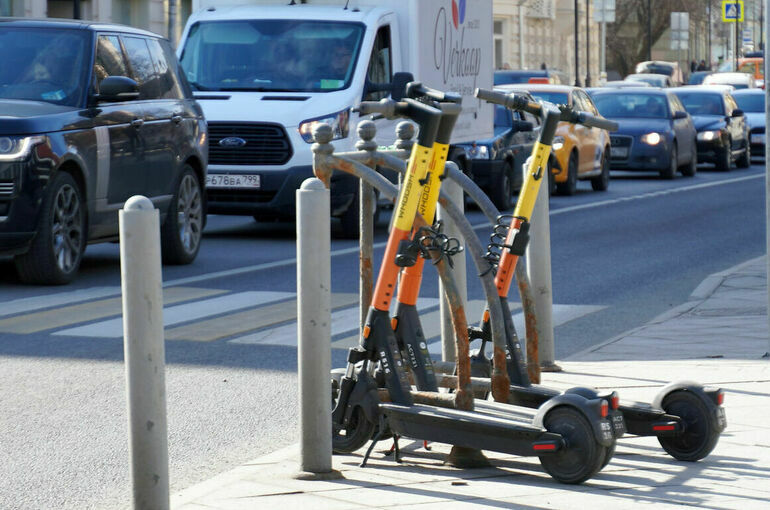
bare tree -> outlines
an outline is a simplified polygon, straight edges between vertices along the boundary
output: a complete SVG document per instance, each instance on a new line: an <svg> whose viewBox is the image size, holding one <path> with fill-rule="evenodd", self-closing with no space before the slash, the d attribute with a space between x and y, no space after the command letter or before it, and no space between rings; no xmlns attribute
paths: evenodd
<svg viewBox="0 0 770 510"><path fill-rule="evenodd" d="M616 22L607 25L607 67L616 70L623 76L631 73L636 63L647 60L649 49L647 30L649 19L651 36L653 47L670 25L670 12L689 12L691 27L701 27L705 30L707 26L707 5L711 1L713 15L719 12L719 0L640 0L616 0Z"/></svg>

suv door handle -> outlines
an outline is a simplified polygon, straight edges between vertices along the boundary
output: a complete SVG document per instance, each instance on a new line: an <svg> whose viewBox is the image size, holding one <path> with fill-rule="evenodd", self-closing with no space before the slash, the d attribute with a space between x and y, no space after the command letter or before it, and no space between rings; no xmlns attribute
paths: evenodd
<svg viewBox="0 0 770 510"><path fill-rule="evenodd" d="M131 121L131 125L136 128L140 128L144 123L144 120L139 118L137 118Z"/></svg>
<svg viewBox="0 0 770 510"><path fill-rule="evenodd" d="M179 124L183 121L183 117L182 116L177 114L172 116L171 119L175 124Z"/></svg>

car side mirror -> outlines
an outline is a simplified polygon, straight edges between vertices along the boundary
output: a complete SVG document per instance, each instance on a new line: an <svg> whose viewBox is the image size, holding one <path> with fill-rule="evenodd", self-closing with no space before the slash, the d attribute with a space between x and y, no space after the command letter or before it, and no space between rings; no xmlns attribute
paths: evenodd
<svg viewBox="0 0 770 510"><path fill-rule="evenodd" d="M103 79L99 85L100 92L94 96L96 102L118 102L134 100L139 98L138 84L133 79L122 76L110 76Z"/></svg>
<svg viewBox="0 0 770 510"><path fill-rule="evenodd" d="M735 109L732 113L732 117L743 117L744 115L744 114L743 110L739 109Z"/></svg>
<svg viewBox="0 0 770 510"><path fill-rule="evenodd" d="M688 114L686 112L682 111L675 111L673 115L673 119L675 120L684 119L688 118Z"/></svg>
<svg viewBox="0 0 770 510"><path fill-rule="evenodd" d="M521 132L530 132L534 130L534 124L529 121L515 120L512 125L514 131Z"/></svg>

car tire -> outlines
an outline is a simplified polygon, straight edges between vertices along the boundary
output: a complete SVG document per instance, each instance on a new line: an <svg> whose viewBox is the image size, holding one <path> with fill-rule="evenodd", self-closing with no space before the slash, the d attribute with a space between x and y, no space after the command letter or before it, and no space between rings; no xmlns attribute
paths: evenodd
<svg viewBox="0 0 770 510"><path fill-rule="evenodd" d="M744 146L744 151L740 158L737 160L736 164L738 168L749 168L751 165L751 150L749 141L745 139Z"/></svg>
<svg viewBox="0 0 770 510"><path fill-rule="evenodd" d="M72 175L60 171L55 174L48 185L41 209L37 227L37 232L28 251L15 257L15 264L20 280L25 283L62 285L72 281L78 271L87 241L86 216L85 204L79 187Z"/></svg>
<svg viewBox="0 0 770 510"><path fill-rule="evenodd" d="M490 191L490 199L499 211L508 211L513 205L513 170L509 161L505 161L495 184Z"/></svg>
<svg viewBox="0 0 770 510"><path fill-rule="evenodd" d="M572 152L569 159L567 173L567 178L565 182L556 184L557 193L561 195L570 196L574 195L576 191L577 185L578 161L578 156L577 152Z"/></svg>
<svg viewBox="0 0 770 510"><path fill-rule="evenodd" d="M190 165L185 163L177 181L172 199L167 215L161 229L162 258L164 263L174 265L183 265L193 262L198 253L202 239L203 219L203 196L198 176Z"/></svg>
<svg viewBox="0 0 770 510"><path fill-rule="evenodd" d="M345 239L358 239L360 236L360 232L359 210L360 210L359 199L360 187L356 185L355 197L346 211L339 217L341 226L341 237ZM380 208L378 202L379 194L375 191L374 203L375 209L373 217L373 223L376 228L379 218Z"/></svg>
<svg viewBox="0 0 770 510"><path fill-rule="evenodd" d="M696 175L697 171L697 148L696 141L693 141L691 152L691 157L689 162L681 170L682 175L686 177L692 177Z"/></svg>
<svg viewBox="0 0 770 510"><path fill-rule="evenodd" d="M609 171L610 164L609 159L607 155L608 151L605 149L604 153L602 157L602 167L601 174L596 177L591 179L591 186L594 191L605 191L608 189L610 178L610 169Z"/></svg>
<svg viewBox="0 0 770 510"><path fill-rule="evenodd" d="M670 155L670 164L666 168L659 170L660 178L669 180L674 178L678 169L678 157L677 146L674 141Z"/></svg>
<svg viewBox="0 0 770 510"><path fill-rule="evenodd" d="M718 157L715 163L716 170L727 172L731 170L732 164L732 156L730 148L732 146L730 141L727 142L727 147Z"/></svg>

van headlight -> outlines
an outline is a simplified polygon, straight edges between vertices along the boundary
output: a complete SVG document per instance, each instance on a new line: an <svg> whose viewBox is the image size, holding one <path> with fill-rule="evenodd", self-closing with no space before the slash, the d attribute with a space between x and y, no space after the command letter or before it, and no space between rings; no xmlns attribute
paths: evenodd
<svg viewBox="0 0 770 510"><path fill-rule="evenodd" d="M552 148L554 151L558 151L562 149L564 145L564 137L560 136L554 136L552 144Z"/></svg>
<svg viewBox="0 0 770 510"><path fill-rule="evenodd" d="M333 136L332 140L342 139L347 137L349 132L349 127L350 109L346 109L326 116L305 120L300 123L298 129L300 135L306 143L313 143L313 131L317 125L324 123L329 124L332 128L333 132Z"/></svg>
<svg viewBox="0 0 770 510"><path fill-rule="evenodd" d="M44 142L45 138L41 136L32 136L19 138L13 137L0 137L0 161L16 161L25 159L30 153L32 147L40 143Z"/></svg>
<svg viewBox="0 0 770 510"><path fill-rule="evenodd" d="M652 146L654 146L660 143L662 139L659 133L655 132L644 134L641 138L642 142Z"/></svg>

